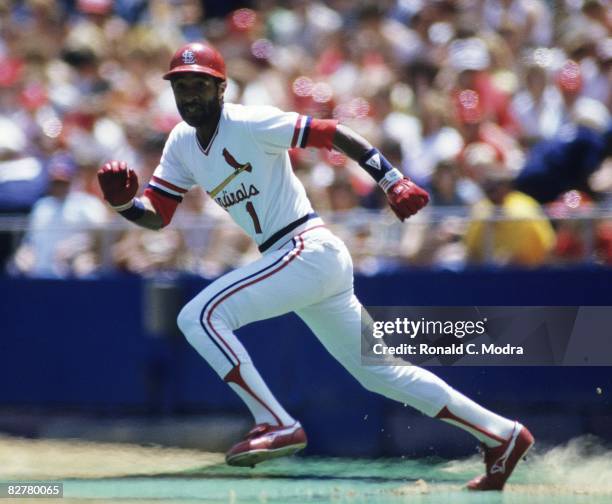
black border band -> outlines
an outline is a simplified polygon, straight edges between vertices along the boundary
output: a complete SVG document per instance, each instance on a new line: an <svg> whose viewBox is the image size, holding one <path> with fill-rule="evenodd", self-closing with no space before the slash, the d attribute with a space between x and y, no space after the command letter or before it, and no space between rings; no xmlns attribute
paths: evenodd
<svg viewBox="0 0 612 504"><path fill-rule="evenodd" d="M312 212L297 219L273 234L273 235L262 243L258 248L261 253L265 252L267 250L276 242L288 233L292 231L304 223L319 216L316 212Z"/></svg>

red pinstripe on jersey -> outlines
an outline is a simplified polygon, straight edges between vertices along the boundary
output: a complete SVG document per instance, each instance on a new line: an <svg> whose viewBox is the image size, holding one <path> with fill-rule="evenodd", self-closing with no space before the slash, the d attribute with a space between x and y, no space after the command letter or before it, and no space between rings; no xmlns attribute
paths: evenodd
<svg viewBox="0 0 612 504"><path fill-rule="evenodd" d="M156 176L152 176L151 183L153 185L159 185L173 193L178 193L179 195L187 193L188 190L175 185Z"/></svg>

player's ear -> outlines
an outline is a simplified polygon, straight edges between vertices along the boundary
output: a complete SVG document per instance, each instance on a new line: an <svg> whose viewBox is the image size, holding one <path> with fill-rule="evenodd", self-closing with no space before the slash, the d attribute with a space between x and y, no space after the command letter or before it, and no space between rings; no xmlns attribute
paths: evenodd
<svg viewBox="0 0 612 504"><path fill-rule="evenodd" d="M223 99L225 91L227 86L227 82L225 81L220 81L218 87L218 97L221 101Z"/></svg>

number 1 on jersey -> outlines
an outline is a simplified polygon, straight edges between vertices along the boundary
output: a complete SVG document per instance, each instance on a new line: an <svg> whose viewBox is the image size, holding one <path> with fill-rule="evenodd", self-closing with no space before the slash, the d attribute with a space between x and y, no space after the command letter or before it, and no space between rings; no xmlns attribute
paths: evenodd
<svg viewBox="0 0 612 504"><path fill-rule="evenodd" d="M246 203L246 209L253 221L254 226L256 234L261 234L262 232L261 226L256 212L253 204L250 201Z"/></svg>

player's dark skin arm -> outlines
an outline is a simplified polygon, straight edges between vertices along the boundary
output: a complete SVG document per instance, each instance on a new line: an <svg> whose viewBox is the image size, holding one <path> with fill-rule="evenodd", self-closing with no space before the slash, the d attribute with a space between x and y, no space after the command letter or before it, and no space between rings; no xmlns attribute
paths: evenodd
<svg viewBox="0 0 612 504"><path fill-rule="evenodd" d="M345 125L340 124L337 126L333 141L333 147L346 155L353 160L358 162L373 146L365 139Z"/></svg>
<svg viewBox="0 0 612 504"><path fill-rule="evenodd" d="M136 224L142 227L152 230L160 230L163 226L163 221L161 217L157 212L153 206L151 202L147 196L143 195L139 198L143 204L145 208L145 213L136 221L132 221Z"/></svg>
<svg viewBox="0 0 612 504"><path fill-rule="evenodd" d="M342 152L355 161L371 176L384 191L390 206L394 213L402 222L407 218L415 214L429 203L429 196L427 192L412 182L386 160L382 154L365 139L348 127L343 125L337 125L332 144L334 148ZM373 164L368 163L373 160Z"/></svg>

